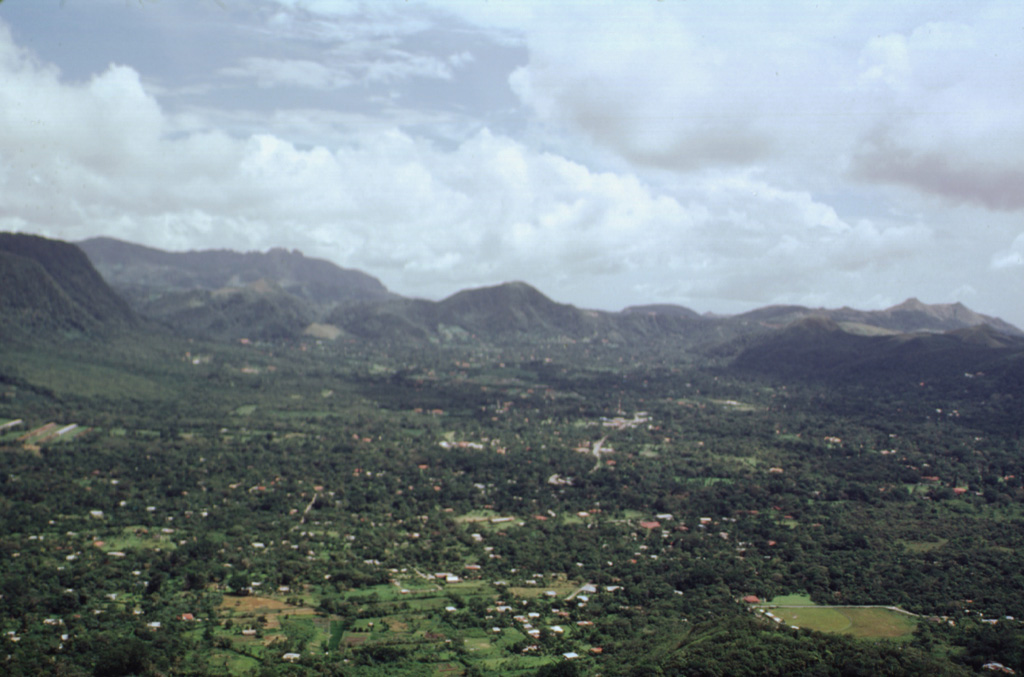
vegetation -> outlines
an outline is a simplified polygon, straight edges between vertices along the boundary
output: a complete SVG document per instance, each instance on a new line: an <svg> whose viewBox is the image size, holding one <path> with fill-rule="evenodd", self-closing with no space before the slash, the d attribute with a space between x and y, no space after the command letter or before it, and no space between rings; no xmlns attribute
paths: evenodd
<svg viewBox="0 0 1024 677"><path fill-rule="evenodd" d="M1021 460L1014 410L991 405L1019 393L994 390L873 392L797 381L782 383L727 370L579 358L556 345L501 353L469 348L405 350L351 343L210 344L152 338L63 343L59 350L12 346L0 356L0 422L24 421L0 432L0 614L9 674L766 674L906 674L964 674L990 660L1020 668L1024 610ZM25 435L47 423L79 425L75 437L32 438ZM743 598L752 595L774 603L777 623ZM856 605L894 606L906 613L864 608ZM822 606L781 609L796 600Z"/></svg>
<svg viewBox="0 0 1024 677"><path fill-rule="evenodd" d="M607 315L577 329L610 332L608 340L567 339L580 315L513 284L488 297L522 312L508 318L507 341L475 337L464 327L486 328L500 308L465 293L426 311L410 301L384 303L369 341L351 332L331 341L309 337L209 342L153 329L98 287L62 297L59 284L52 296L85 320L71 329L30 303L8 317L0 364L0 664L3 674L124 675L965 675L992 663L1024 670L1024 478L1021 352L1015 338L985 333L851 337L827 322L802 322L768 336L725 332L717 349L672 351L670 338L616 338ZM10 256L12 275L39 275L47 266L22 252ZM385 321L434 331L388 339ZM637 310L634 328L658 321ZM700 321L679 311L678 322Z"/></svg>

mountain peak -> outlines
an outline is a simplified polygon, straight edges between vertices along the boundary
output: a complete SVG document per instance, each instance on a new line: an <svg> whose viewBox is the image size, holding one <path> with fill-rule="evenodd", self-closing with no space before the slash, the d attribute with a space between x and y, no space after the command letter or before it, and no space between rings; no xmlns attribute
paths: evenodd
<svg viewBox="0 0 1024 677"><path fill-rule="evenodd" d="M929 306L925 304L915 297L911 297L899 304L887 309L887 311L902 311L921 312L929 310Z"/></svg>
<svg viewBox="0 0 1024 677"><path fill-rule="evenodd" d="M539 303L557 305L554 301L532 286L522 281L511 281L496 285L462 290L439 302L443 305L457 305L480 302L486 303L500 300L504 302L523 302L533 304Z"/></svg>

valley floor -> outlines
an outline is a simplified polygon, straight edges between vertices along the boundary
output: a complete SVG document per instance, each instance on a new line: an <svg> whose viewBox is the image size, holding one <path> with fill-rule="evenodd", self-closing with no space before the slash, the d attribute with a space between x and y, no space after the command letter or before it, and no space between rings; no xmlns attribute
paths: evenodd
<svg viewBox="0 0 1024 677"><path fill-rule="evenodd" d="M571 674L968 674L989 661L1024 669L1024 506L1022 457L1013 422L991 417L993 397L914 391L881 394L739 378L724 371L559 359L556 347L526 355L365 353L329 346L178 346L168 341L158 356L122 345L116 361L69 355L53 360L28 350L0 357L0 628L7 674L508 675Z"/></svg>

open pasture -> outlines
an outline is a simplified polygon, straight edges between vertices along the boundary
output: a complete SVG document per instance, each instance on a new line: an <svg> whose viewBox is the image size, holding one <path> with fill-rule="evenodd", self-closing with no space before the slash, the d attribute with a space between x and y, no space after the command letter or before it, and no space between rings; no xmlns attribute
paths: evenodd
<svg viewBox="0 0 1024 677"><path fill-rule="evenodd" d="M803 596L793 595L786 598L774 598L770 604L761 606L762 610L779 618L783 624L821 632L842 634L871 639L897 639L911 635L917 624L915 617L910 614L892 608L872 606L819 606L805 603L809 601Z"/></svg>

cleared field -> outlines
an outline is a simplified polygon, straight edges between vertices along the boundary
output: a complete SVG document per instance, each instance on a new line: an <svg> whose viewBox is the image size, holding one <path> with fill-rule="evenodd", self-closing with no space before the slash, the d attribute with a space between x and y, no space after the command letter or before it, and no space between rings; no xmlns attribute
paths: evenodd
<svg viewBox="0 0 1024 677"><path fill-rule="evenodd" d="M474 652L491 652L491 643L487 637L467 637L463 640L466 651L473 653Z"/></svg>
<svg viewBox="0 0 1024 677"><path fill-rule="evenodd" d="M788 595L778 596L772 599L768 604L783 606L817 606L811 600L808 594L792 594Z"/></svg>
<svg viewBox="0 0 1024 677"><path fill-rule="evenodd" d="M742 412L751 412L760 410L762 408L752 404L731 400L710 399L710 402L719 406L727 408L733 411Z"/></svg>
<svg viewBox="0 0 1024 677"><path fill-rule="evenodd" d="M843 611L854 622L847 634L863 637L896 638L912 634L918 622L913 617L906 614L881 608L848 608Z"/></svg>
<svg viewBox="0 0 1024 677"><path fill-rule="evenodd" d="M804 607L797 609L786 608L782 609L777 608L770 611L776 616L782 619L785 624L818 631L832 633L843 633L853 628L853 620L841 610L830 607Z"/></svg>
<svg viewBox="0 0 1024 677"><path fill-rule="evenodd" d="M843 634L865 638L882 638L895 639L912 635L918 621L910 614L883 607L820 606L812 604L806 595L790 595L773 599L769 604L759 606L762 610L775 616L784 624L821 632Z"/></svg>
<svg viewBox="0 0 1024 677"><path fill-rule="evenodd" d="M535 598L546 596L547 592L552 591L556 593L555 597L560 599L569 595L579 587L580 583L572 581L548 581L535 586L516 586L508 588L509 593L516 597L527 599Z"/></svg>
<svg viewBox="0 0 1024 677"><path fill-rule="evenodd" d="M298 614L305 612L313 614L313 610L289 605L282 600L267 597L255 596L225 596L221 606L221 610L236 615L274 615L284 613Z"/></svg>
<svg viewBox="0 0 1024 677"><path fill-rule="evenodd" d="M227 671L229 675L244 675L250 673L259 667L260 662L252 657L242 655L234 652L225 651L211 653L209 662L212 667L222 668Z"/></svg>
<svg viewBox="0 0 1024 677"><path fill-rule="evenodd" d="M940 549L949 542L947 538L938 538L933 541L901 541L910 553L925 553Z"/></svg>

